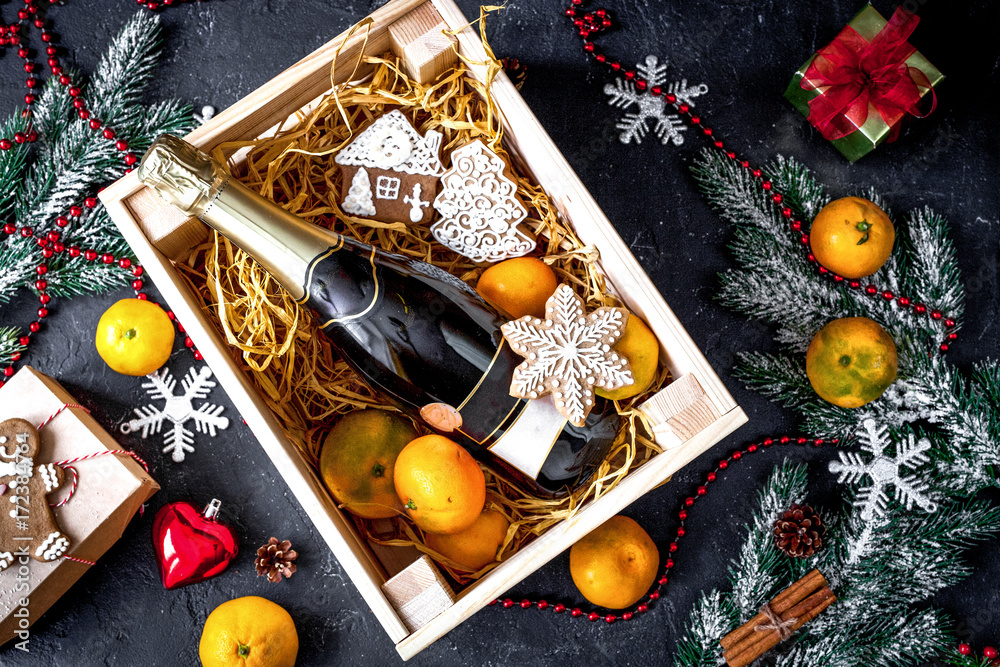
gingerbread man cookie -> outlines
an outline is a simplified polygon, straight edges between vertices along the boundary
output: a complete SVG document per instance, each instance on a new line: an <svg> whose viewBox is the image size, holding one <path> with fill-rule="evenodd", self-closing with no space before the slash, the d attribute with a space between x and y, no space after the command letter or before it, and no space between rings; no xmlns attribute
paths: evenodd
<svg viewBox="0 0 1000 667"><path fill-rule="evenodd" d="M51 463L34 465L40 443L39 436L34 426L26 420L15 418L0 422L0 572L10 566L18 554L25 554L38 561L44 562L56 560L65 554L70 546L70 540L59 528L49 506L47 495L56 491L63 482L63 470Z"/></svg>

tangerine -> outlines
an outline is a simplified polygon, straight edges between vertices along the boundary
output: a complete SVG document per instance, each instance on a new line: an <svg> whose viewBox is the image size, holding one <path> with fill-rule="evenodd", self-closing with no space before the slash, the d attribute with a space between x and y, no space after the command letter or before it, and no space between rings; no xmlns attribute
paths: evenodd
<svg viewBox="0 0 1000 667"><path fill-rule="evenodd" d="M593 604L612 609L621 609L633 605L646 594L656 578L659 565L659 554L655 544L643 528L631 518L619 515L613 517L573 545L570 551L570 569L573 582L584 597Z"/></svg>
<svg viewBox="0 0 1000 667"><path fill-rule="evenodd" d="M505 514L493 509L485 509L469 528L453 534L441 534L427 533L425 542L427 546L471 572L476 572L496 560L498 549L503 545L510 523Z"/></svg>
<svg viewBox="0 0 1000 667"><path fill-rule="evenodd" d="M813 254L822 266L848 279L857 279L873 274L887 261L891 253L895 238L894 226L885 212L871 201L856 197L845 197L831 202L822 208L813 220L809 235L810 246Z"/></svg>
<svg viewBox="0 0 1000 667"><path fill-rule="evenodd" d="M411 422L398 414L379 409L366 409L349 413L338 421L325 439L320 456L319 467L324 483L335 499L350 513L372 519L394 517L403 510L395 492L394 472L397 456L404 447L418 435Z"/></svg>
<svg viewBox="0 0 1000 667"><path fill-rule="evenodd" d="M630 314L621 337L613 348L627 358L633 375L634 383L614 390L594 389L595 394L610 400L624 400L640 394L648 389L655 379L659 358L659 344L655 335L644 321L634 314Z"/></svg>
<svg viewBox="0 0 1000 667"><path fill-rule="evenodd" d="M541 260L533 257L519 257L500 262L486 269L479 278L476 288L480 295L489 303L515 319L528 315L541 318L545 318L545 303L557 289L557 279L552 269Z"/></svg>
<svg viewBox="0 0 1000 667"><path fill-rule="evenodd" d="M414 439L400 452L395 464L394 480L396 492L408 516L426 533L453 534L469 528L482 513L486 496L485 477L477 462L464 448L444 436L433 434Z"/></svg>
<svg viewBox="0 0 1000 667"><path fill-rule="evenodd" d="M172 350L174 339L173 325L161 306L147 300L130 298L120 300L107 309L100 318L96 330L95 343L98 353L111 369L119 373L132 376L143 376L154 372L166 363Z"/></svg>
<svg viewBox="0 0 1000 667"><path fill-rule="evenodd" d="M843 408L858 408L876 399L895 381L897 370L897 354L894 341L880 325L866 317L849 317L834 320L823 327L813 338L806 353L806 372L812 386L818 395L826 401Z"/></svg>
<svg viewBox="0 0 1000 667"><path fill-rule="evenodd" d="M293 667L298 653L299 641L293 619L285 609L273 602L257 596L246 596L225 602L212 611L205 622L199 645L199 656L203 667Z"/></svg>

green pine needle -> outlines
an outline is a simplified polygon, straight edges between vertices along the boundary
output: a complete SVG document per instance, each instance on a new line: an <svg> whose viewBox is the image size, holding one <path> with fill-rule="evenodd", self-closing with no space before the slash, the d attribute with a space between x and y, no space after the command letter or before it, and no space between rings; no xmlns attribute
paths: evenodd
<svg viewBox="0 0 1000 667"><path fill-rule="evenodd" d="M190 105L170 100L143 106L141 99L150 83L159 57L160 23L157 16L142 10L129 20L109 45L89 83L76 72L69 72L80 84L92 114L117 133L114 141L109 141L76 115L68 89L51 79L43 86L32 117L40 139L30 148L27 143L0 154L0 223L10 222L42 232L59 230L64 245L132 258L131 251L100 204L63 229L55 225L56 218L95 194L99 187L119 178L123 171L122 152L115 147L115 140L125 140L136 155L145 151L155 137L164 132L184 135L194 126ZM110 291L128 284L133 277L116 267L57 255L50 260L46 279L52 296L69 296ZM0 249L0 303L8 302L19 289L33 288L38 251L19 238L8 238ZM0 128L2 137L24 129L27 123L17 113Z"/></svg>

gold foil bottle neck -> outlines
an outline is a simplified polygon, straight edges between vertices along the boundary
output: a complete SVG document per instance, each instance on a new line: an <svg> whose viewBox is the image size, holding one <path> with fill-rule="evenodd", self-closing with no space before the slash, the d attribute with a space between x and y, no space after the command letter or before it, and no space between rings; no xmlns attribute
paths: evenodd
<svg viewBox="0 0 1000 667"><path fill-rule="evenodd" d="M155 191L166 201L190 216L200 217L230 177L211 157L191 144L173 135L163 134L154 141L141 160L138 171L140 181Z"/></svg>

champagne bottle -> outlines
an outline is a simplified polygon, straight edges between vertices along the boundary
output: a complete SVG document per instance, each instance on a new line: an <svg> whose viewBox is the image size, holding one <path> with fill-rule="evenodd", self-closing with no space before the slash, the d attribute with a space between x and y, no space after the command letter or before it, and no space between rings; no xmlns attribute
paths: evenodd
<svg viewBox="0 0 1000 667"><path fill-rule="evenodd" d="M252 257L298 301L310 307L336 350L372 389L410 415L456 441L491 468L529 493L546 497L559 496L584 484L607 454L618 429L619 417L605 401L595 407L583 427L570 425L548 398L528 401L508 395L512 373L522 360L502 338L500 327L507 320L462 281L436 266L373 247L304 221L246 187L203 152L175 136L163 135L150 147L139 165L139 179L184 213L201 219Z"/></svg>

